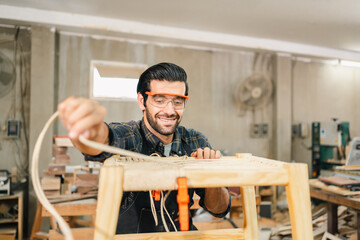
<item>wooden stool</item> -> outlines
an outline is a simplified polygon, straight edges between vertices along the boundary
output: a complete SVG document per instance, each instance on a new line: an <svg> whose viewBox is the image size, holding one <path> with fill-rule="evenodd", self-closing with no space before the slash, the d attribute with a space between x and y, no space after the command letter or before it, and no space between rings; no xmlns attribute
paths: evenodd
<svg viewBox="0 0 360 240"><path fill-rule="evenodd" d="M94 226L95 221L96 207L96 199L84 199L86 200L75 201L56 204L54 206L57 212L62 216L66 218L70 226L76 223L83 224L91 226ZM52 229L58 229L52 218L51 214L47 210L43 208L39 201L38 203L31 235L30 240L43 239L51 239L51 237L48 233L40 232L43 217L49 217L51 221L50 221ZM79 216L84 216L89 214L90 218L90 222L83 222L75 219Z"/></svg>
<svg viewBox="0 0 360 240"><path fill-rule="evenodd" d="M244 229L239 229L217 230L162 233L147 233L137 234L115 235L116 224L123 191L139 191L140 189L131 185L132 182L143 182L144 186L149 182L164 174L168 177L170 169L163 169L150 170L146 168L135 167L129 169L125 164L125 167L116 163L116 156L108 159L102 168L100 173L98 201L94 237L95 240L112 239L183 239L188 238L193 239L258 239L258 229L254 185L266 186L273 185L285 185L288 199L293 239L298 240L313 239L307 164L292 164L251 156L244 156L238 153L236 157L224 157L216 161L224 161L224 165L215 168L210 166L212 162L208 162L202 167L187 167L182 170L188 180L188 188L232 186L240 186L242 196L242 201L244 216ZM160 186L164 181L164 178L157 182ZM226 166L227 161L235 164L230 166ZM222 162L218 162L212 161L216 164L222 164ZM165 187L163 190L174 190ZM141 190L153 190L141 188Z"/></svg>

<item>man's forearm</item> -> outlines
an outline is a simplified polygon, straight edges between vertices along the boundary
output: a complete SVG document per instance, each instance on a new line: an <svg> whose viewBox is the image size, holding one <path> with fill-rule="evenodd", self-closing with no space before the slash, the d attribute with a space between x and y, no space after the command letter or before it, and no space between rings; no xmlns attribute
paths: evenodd
<svg viewBox="0 0 360 240"><path fill-rule="evenodd" d="M108 126L104 123L102 123L99 127L98 132L97 130L94 137L88 139L90 140L104 144L109 144L109 131ZM90 155L95 156L101 153L103 151L89 147L88 146L81 143L78 138L74 139L71 139L72 142L75 147L82 153Z"/></svg>
<svg viewBox="0 0 360 240"><path fill-rule="evenodd" d="M229 197L228 191L227 189L222 187L223 188L206 188L205 191L205 197L204 202L207 209L213 213L217 214L225 212L228 206L229 202Z"/></svg>

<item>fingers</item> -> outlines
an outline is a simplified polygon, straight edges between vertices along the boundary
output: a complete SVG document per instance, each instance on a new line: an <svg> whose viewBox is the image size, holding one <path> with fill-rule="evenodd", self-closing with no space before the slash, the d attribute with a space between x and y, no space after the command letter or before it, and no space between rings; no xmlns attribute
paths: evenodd
<svg viewBox="0 0 360 240"><path fill-rule="evenodd" d="M220 159L221 157L221 153L218 149L215 154L215 159Z"/></svg>
<svg viewBox="0 0 360 240"><path fill-rule="evenodd" d="M58 105L59 115L64 125L69 131L69 137L73 139L78 137L81 133L85 137L90 138L94 137L101 124L103 123L106 113L105 108L99 104L94 100L89 99L81 98L70 97Z"/></svg>
<svg viewBox="0 0 360 240"><path fill-rule="evenodd" d="M196 151L196 152L191 153L191 157L194 157L198 159L219 159L221 157L221 153L218 149L217 151L211 149L207 147L203 149L199 148Z"/></svg>
<svg viewBox="0 0 360 240"><path fill-rule="evenodd" d="M196 152L197 159L203 159L204 158L203 155L203 149L199 148L198 148Z"/></svg>
<svg viewBox="0 0 360 240"><path fill-rule="evenodd" d="M210 159L211 153L211 152L210 148L206 147L205 149L204 147L203 154L203 158L206 159Z"/></svg>

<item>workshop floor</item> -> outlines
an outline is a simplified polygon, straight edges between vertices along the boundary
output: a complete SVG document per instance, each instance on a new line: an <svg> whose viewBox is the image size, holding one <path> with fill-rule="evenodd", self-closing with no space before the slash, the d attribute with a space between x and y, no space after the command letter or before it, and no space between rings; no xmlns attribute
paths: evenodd
<svg viewBox="0 0 360 240"><path fill-rule="evenodd" d="M273 215L272 219L264 218L262 217L258 218L259 234L259 239L264 240L270 239L271 232L276 228L283 226L283 224L289 221L289 216L288 211L276 211ZM193 219L194 221L194 225L200 230L223 229L230 229L234 227L230 221L225 219L214 218L209 214L199 209L197 213ZM232 219L232 221L235 225L239 227L243 227L243 220L240 215L240 218Z"/></svg>

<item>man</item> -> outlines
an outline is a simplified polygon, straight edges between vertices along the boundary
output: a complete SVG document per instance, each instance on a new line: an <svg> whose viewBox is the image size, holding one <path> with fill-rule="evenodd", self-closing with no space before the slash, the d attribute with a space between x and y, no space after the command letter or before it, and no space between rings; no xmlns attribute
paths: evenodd
<svg viewBox="0 0 360 240"><path fill-rule="evenodd" d="M69 135L75 145L85 156L86 160L102 161L108 158L111 154L87 147L78 141L79 134L91 140L134 151L149 155L153 153L157 153L162 156L178 155L176 156L190 155L199 159L215 159L220 158L220 152L212 150L207 139L203 134L192 129L187 129L179 125L182 118L188 95L187 75L181 67L170 63L160 63L149 68L140 76L137 88L138 95L137 100L139 107L143 112L143 119L137 122L133 121L126 123L115 123L107 124L103 122L106 114L105 109L93 100L71 97L59 104L58 109L64 125L69 131ZM157 215L153 216L151 209L151 197L148 192L126 192L123 197L120 209L116 234L166 231L160 217L160 203L155 201ZM216 217L224 217L230 209L230 197L227 188L209 188L205 189L189 189L190 200L189 207L193 204L192 198L195 191L200 197L200 205ZM178 208L176 199L177 191L172 191L166 200L165 206L179 231ZM167 216L165 224L171 231L175 230ZM196 230L189 213L190 230ZM158 224L154 224L157 216Z"/></svg>

